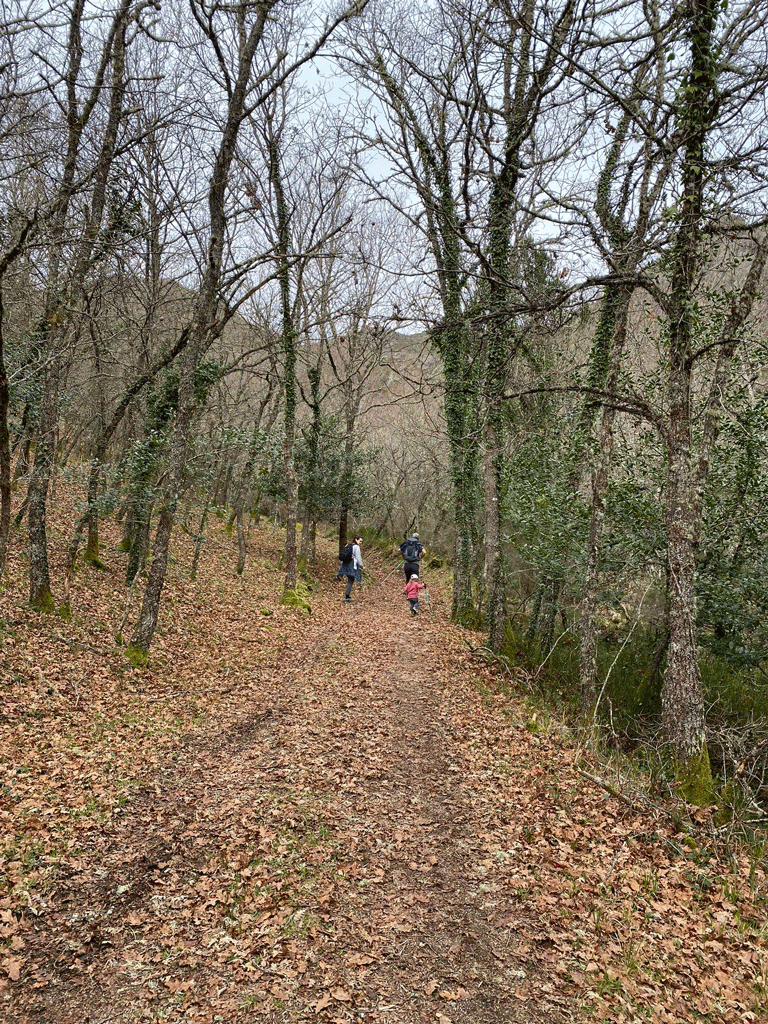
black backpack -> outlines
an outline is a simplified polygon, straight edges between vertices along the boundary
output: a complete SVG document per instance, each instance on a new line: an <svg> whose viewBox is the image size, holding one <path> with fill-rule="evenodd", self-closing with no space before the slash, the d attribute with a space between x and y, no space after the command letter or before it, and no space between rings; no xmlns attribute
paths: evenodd
<svg viewBox="0 0 768 1024"><path fill-rule="evenodd" d="M344 548L340 550L339 555L339 559L343 564L351 560L353 553L353 543L347 543Z"/></svg>
<svg viewBox="0 0 768 1024"><path fill-rule="evenodd" d="M419 542L413 539L408 539L405 543L403 550L403 556L405 561L413 562L418 561L420 547Z"/></svg>

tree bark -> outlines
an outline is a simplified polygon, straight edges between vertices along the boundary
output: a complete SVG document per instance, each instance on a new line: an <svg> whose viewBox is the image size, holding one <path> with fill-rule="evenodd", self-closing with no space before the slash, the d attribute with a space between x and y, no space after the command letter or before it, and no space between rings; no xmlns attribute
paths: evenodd
<svg viewBox="0 0 768 1024"><path fill-rule="evenodd" d="M591 491L592 497L583 594L579 620L580 648L580 694L582 709L586 712L593 710L597 699L597 630L596 621L602 534L605 516L605 501L608 488L614 441L613 429L616 413L612 406L604 405L597 431L597 457L592 472ZM606 383L607 390L612 390L619 375L626 338L627 326L632 288L619 289L618 307L608 309L613 340L610 353L610 363Z"/></svg>
<svg viewBox="0 0 768 1024"><path fill-rule="evenodd" d="M8 247L0 262L0 578L5 571L11 520L11 449L8 419L10 400L10 388L5 361L5 317L4 294L5 275L9 268L22 252L36 226L37 218L32 217L27 219L13 244Z"/></svg>
<svg viewBox="0 0 768 1024"><path fill-rule="evenodd" d="M682 92L678 116L683 138L681 173L681 215L673 252L669 324L668 415L667 432L667 469L665 513L669 575L669 641L662 693L662 725L675 765L681 792L690 803L707 804L713 799L713 784L707 746L703 694L697 653L696 634L695 555L697 531L691 445L692 346L695 310L694 282L700 259L702 206L705 175L705 145L713 114L712 95L716 82L716 67L714 31L720 6L718 0L699 0L690 7L688 30L690 45L690 70Z"/></svg>
<svg viewBox="0 0 768 1024"><path fill-rule="evenodd" d="M126 88L125 76L126 36L133 0L123 0L115 15L107 35L95 79L87 99L81 106L78 101L77 86L82 66L83 46L81 31L85 8L83 0L77 0L70 17L69 62L66 70L68 138L53 222L45 317L40 329L41 345L47 357L43 378L40 417L34 463L28 494L28 520L31 606L50 612L55 606L51 589L47 545L47 504L58 428L60 391L67 362L65 350L71 325L67 307L78 308L97 236L102 224L109 176L115 153ZM76 171L84 131L102 93L107 70L111 71L111 87L106 122L94 170L94 184L84 231L76 251L73 269L65 290L62 269L64 260L66 218L76 191Z"/></svg>
<svg viewBox="0 0 768 1024"><path fill-rule="evenodd" d="M195 370L208 341L217 327L216 310L226 234L225 202L227 186L238 134L243 118L252 63L263 34L268 15L276 0L258 5L255 20L243 41L238 57L236 77L232 83L224 126L215 159L208 197L209 219L209 238L206 262L190 330L190 341L183 353L179 381L179 396L166 485L162 498L149 571L140 614L130 642L129 656L138 663L145 661L157 626L160 598L167 572L170 541L184 474L196 401L194 382Z"/></svg>
<svg viewBox="0 0 768 1024"><path fill-rule="evenodd" d="M296 374L297 352L297 336L291 298L290 273L290 220L282 178L280 140L270 121L271 135L269 141L269 173L275 199L277 223L277 256L280 262L277 274L280 290L282 321L284 415L283 434L283 462L285 478L286 510L286 526L284 591L296 589L298 554L297 548L298 486L294 457L295 451L297 395Z"/></svg>

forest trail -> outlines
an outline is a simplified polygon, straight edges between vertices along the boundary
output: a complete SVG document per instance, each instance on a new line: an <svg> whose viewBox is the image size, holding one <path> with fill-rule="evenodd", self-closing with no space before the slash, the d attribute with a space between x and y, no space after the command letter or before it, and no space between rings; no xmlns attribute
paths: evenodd
<svg viewBox="0 0 768 1024"><path fill-rule="evenodd" d="M151 779L96 827L84 830L78 850L59 866L54 887L41 894L23 930L23 976L5 990L1 1019L18 1024L125 1024L132 1022L357 1022L394 1024L566 1024L590 1013L608 1021L688 1021L693 998L714 1008L725 988L708 967L678 940L694 929L703 953L705 939L722 946L723 928L696 920L687 861L673 867L661 822L585 782L575 765L580 756L557 724L545 728L481 661L472 658L465 634L447 621L449 595L434 587L432 606L415 619L408 612L399 572L384 583L356 587L348 607L330 572L312 600L312 611L264 614L235 596L218 626L218 645L230 655L219 681L223 694L195 727L163 747ZM742 1007L748 971L762 971L758 942L741 933ZM734 906L722 894L712 902L721 911ZM740 982L730 970L727 986Z"/></svg>

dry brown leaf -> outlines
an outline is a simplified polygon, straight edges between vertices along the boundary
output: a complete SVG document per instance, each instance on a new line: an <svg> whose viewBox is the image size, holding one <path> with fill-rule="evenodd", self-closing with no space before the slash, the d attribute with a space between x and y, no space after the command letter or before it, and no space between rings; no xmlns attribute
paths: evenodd
<svg viewBox="0 0 768 1024"><path fill-rule="evenodd" d="M332 1004L332 998L330 993L327 991L315 1005L314 1010L315 1014L319 1014L323 1010Z"/></svg>
<svg viewBox="0 0 768 1024"><path fill-rule="evenodd" d="M2 962L3 969L11 981L19 981L20 976L23 965L23 961L19 959L7 959Z"/></svg>
<svg viewBox="0 0 768 1024"><path fill-rule="evenodd" d="M466 998L466 990L460 986L455 990L438 990L438 995L442 998L448 1001L457 1001Z"/></svg>

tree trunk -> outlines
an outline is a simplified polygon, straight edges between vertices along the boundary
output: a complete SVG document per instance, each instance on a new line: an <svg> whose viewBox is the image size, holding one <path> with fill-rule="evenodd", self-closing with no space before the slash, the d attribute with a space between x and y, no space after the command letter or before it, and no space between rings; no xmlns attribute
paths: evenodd
<svg viewBox="0 0 768 1024"><path fill-rule="evenodd" d="M713 786L706 739L704 703L697 651L696 625L694 524L691 519L692 501L689 452L682 439L671 440L667 476L666 524L670 587L669 614L669 640L662 695L662 708L664 732L677 766L677 779L682 793L689 802L700 805L712 802Z"/></svg>
<svg viewBox="0 0 768 1024"><path fill-rule="evenodd" d="M442 355L445 380L445 393L444 406L449 444L450 470L456 534L453 587L452 617L455 621L474 626L475 612L473 592L473 559L476 510L478 506L477 454L478 448L475 442L478 426L473 415L476 400L472 400L470 374L467 368L467 341L465 329L454 325L439 335L438 349ZM459 309L459 295L451 294L452 305Z"/></svg>
<svg viewBox="0 0 768 1024"><path fill-rule="evenodd" d="M296 382L297 336L291 299L289 256L290 252L290 217L283 186L279 135L273 134L269 142L269 174L275 197L277 220L277 254L281 262L277 274L280 287L282 320L282 341L284 357L283 385L284 397L283 461L285 478L286 508L285 572L284 591L296 589L298 554L297 550L298 484L294 460L296 425L297 387Z"/></svg>
<svg viewBox="0 0 768 1024"><path fill-rule="evenodd" d="M543 596L540 621L541 653L545 658L551 653L555 645L555 628L558 608L564 580L561 572L551 572L544 579Z"/></svg>
<svg viewBox="0 0 768 1024"><path fill-rule="evenodd" d="M125 74L126 40L131 0L122 0L105 41L102 58L111 78L106 119L93 171L93 190L87 212L86 226L75 251L73 270L65 288L62 272L66 249L66 217L75 194L76 166L82 147L83 132L107 80L103 74L93 86L90 101L79 108L75 86L82 70L83 41L81 31L85 7L79 2L71 10L68 79L69 84L68 137L49 254L50 262L44 325L41 329L42 347L47 351L48 361L43 377L40 418L34 464L29 486L28 522L30 569L30 602L34 607L49 610L53 607L47 551L47 501L54 461L59 402L65 368L65 349L71 318L70 309L82 308L83 292L97 237L102 225L107 195L107 186L116 148L126 86Z"/></svg>
<svg viewBox="0 0 768 1024"><path fill-rule="evenodd" d="M241 576L244 570L247 556L247 548L245 536L243 511L242 504L239 504L236 513L236 525L238 544L238 557L236 569L237 575Z"/></svg>
<svg viewBox="0 0 768 1024"><path fill-rule="evenodd" d="M322 376L323 340L321 340L317 364L308 368L307 374L310 385L310 405L312 416L308 438L306 498L304 504L300 560L305 566L314 560L314 529L317 512L317 503L315 499L315 482L318 476L320 439L322 430L320 387Z"/></svg>
<svg viewBox="0 0 768 1024"><path fill-rule="evenodd" d="M51 588L47 541L47 497L51 474L53 470L58 419L59 384L61 372L61 356L50 360L44 373L43 394L33 467L28 489L29 586L29 600L32 607L45 612L53 611L55 604Z"/></svg>
<svg viewBox="0 0 768 1024"><path fill-rule="evenodd" d="M8 423L8 413L10 401L10 389L5 365L4 350L4 322L3 283L0 277L0 578L5 571L11 520L11 453Z"/></svg>
<svg viewBox="0 0 768 1024"><path fill-rule="evenodd" d="M340 513L338 531L338 540L339 550L340 552L347 543L348 529L348 510L346 506L343 506Z"/></svg>
<svg viewBox="0 0 768 1024"><path fill-rule="evenodd" d="M131 504L130 521L130 545L128 549L128 559L126 569L126 585L130 586L145 567L149 549L151 529L151 520L154 503L154 497L150 491L151 479L147 478L145 482L145 488L135 496Z"/></svg>
<svg viewBox="0 0 768 1024"><path fill-rule="evenodd" d="M669 644L662 693L662 725L676 769L676 775L682 795L691 802L704 805L713 799L713 784L706 739L704 705L696 642L695 553L697 532L695 490L691 459L691 391L695 277L700 262L702 202L705 177L705 146L714 110L711 99L716 82L717 64L713 35L721 4L716 0L700 0L690 8L687 30L690 42L690 70L681 98L678 117L684 140L681 170L681 214L672 260L671 295L669 309L669 339L667 469L665 512L670 589L669 598Z"/></svg>
<svg viewBox="0 0 768 1024"><path fill-rule="evenodd" d="M485 551L485 618L490 650L499 651L503 643L505 624L504 580L501 543L500 486L503 454L502 447L500 400L494 396L487 412L487 422L484 440L485 444L485 485L484 489Z"/></svg>
<svg viewBox="0 0 768 1024"><path fill-rule="evenodd" d="M310 513L305 502L301 518L301 542L299 552L299 559L298 563L301 571L305 571L310 561L309 553L310 531Z"/></svg>
<svg viewBox="0 0 768 1024"><path fill-rule="evenodd" d="M352 493L352 466L355 438L355 428L357 420L358 406L353 390L353 385L351 379L345 383L344 392L344 414L345 424L344 453L341 474L341 504L338 537L340 551L348 541L349 519L349 509Z"/></svg>
<svg viewBox="0 0 768 1024"><path fill-rule="evenodd" d="M605 501L608 488L614 441L613 429L616 413L613 407L607 404L603 407L597 434L597 458L592 473L592 500L586 558L586 567L579 625L580 641L580 693L582 709L586 712L593 711L597 699L597 667L596 663L597 635L596 617L601 547L605 513ZM607 379L598 383L598 387L606 386L610 392L618 380L626 338L631 289L623 288L618 298L618 305L609 304L605 313L610 318L613 338L610 351Z"/></svg>
<svg viewBox="0 0 768 1024"><path fill-rule="evenodd" d="M216 310L226 234L225 204L227 187L237 139L242 122L252 64L272 3L265 3L259 7L255 21L244 38L237 60L237 73L232 82L226 116L211 178L208 200L210 233L205 267L195 308L189 343L185 350L180 370L178 407L171 450L169 470L152 551L152 558L141 610L129 647L129 658L140 664L146 661L157 624L160 598L167 571L170 539L184 474L196 401L194 375L200 358L217 327Z"/></svg>
<svg viewBox="0 0 768 1024"><path fill-rule="evenodd" d="M28 219L22 228L13 244L6 251L0 263L0 578L5 571L10 530L11 514L11 463L12 459L8 418L10 402L10 387L5 364L5 335L4 331L5 319L4 292L5 276L8 269L21 253L29 237L36 227L36 217Z"/></svg>

